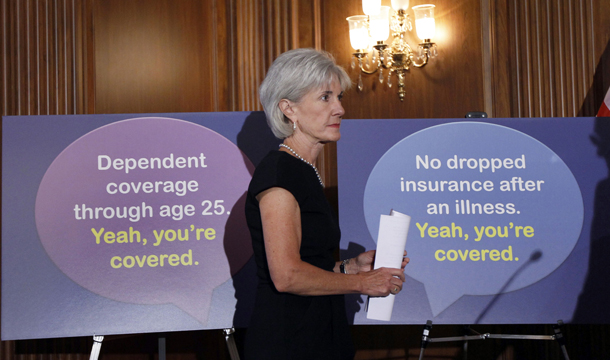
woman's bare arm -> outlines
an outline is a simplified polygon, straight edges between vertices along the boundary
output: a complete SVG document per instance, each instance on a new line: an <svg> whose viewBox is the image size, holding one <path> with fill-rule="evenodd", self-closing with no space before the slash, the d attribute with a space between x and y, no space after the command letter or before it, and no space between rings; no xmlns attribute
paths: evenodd
<svg viewBox="0 0 610 360"><path fill-rule="evenodd" d="M285 189L276 187L266 190L257 196L260 208L267 259L272 280L277 290L281 292L287 292L300 295L323 295L357 293L375 296L385 296L395 289L400 290L404 281L404 273L402 269L393 269L385 268L349 275L324 270L302 261L300 257L301 235L301 223L299 206L293 195Z"/></svg>

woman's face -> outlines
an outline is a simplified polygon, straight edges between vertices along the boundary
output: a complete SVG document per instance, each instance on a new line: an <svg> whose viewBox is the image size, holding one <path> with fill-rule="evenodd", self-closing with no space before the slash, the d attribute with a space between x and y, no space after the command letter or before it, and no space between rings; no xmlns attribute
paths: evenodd
<svg viewBox="0 0 610 360"><path fill-rule="evenodd" d="M292 104L293 115L289 118L296 122L298 129L294 135L297 136L305 136L307 140L313 143L324 143L338 141L340 138L340 124L345 111L341 103L343 93L340 85L337 80L333 80L329 85L309 92L297 103Z"/></svg>

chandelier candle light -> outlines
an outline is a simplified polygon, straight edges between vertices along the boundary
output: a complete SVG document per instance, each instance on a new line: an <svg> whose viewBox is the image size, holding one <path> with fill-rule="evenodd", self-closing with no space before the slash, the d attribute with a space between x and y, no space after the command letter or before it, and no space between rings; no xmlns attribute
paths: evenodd
<svg viewBox="0 0 610 360"><path fill-rule="evenodd" d="M421 5L412 7L415 17L416 33L423 42L417 46L417 56L405 39L407 31L412 31L412 25L410 17L407 13L409 6L409 0L391 0L392 9L387 6L381 6L381 0L362 0L362 5L365 15L349 16L347 20L349 24L350 42L355 51L352 63L352 68L356 68L356 59L360 70L358 82L358 90L363 91L362 73L369 74L379 73L379 82L384 83L384 70L387 70L387 86L392 87L391 78L394 72L398 77L398 94L401 101L403 101L406 93L404 84L405 72L409 70L411 65L419 68L425 66L429 60L437 55L437 45L431 41L435 32L434 5ZM373 49L371 58L367 57L371 44ZM386 44L391 31L392 39L390 45Z"/></svg>

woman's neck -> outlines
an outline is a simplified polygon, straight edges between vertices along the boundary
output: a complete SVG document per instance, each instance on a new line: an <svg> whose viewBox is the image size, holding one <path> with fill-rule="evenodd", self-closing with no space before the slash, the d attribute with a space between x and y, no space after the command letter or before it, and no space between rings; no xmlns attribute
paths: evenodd
<svg viewBox="0 0 610 360"><path fill-rule="evenodd" d="M317 159L325 144L317 143L312 143L300 139L297 137L291 136L287 138L282 142L290 148L301 157L309 162L315 166L317 166ZM280 150L285 151L291 153L288 149L280 148Z"/></svg>

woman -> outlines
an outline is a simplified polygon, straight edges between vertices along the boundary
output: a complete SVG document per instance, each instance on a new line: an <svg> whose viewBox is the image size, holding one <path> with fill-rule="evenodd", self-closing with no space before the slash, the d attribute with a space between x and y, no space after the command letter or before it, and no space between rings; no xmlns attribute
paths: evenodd
<svg viewBox="0 0 610 360"><path fill-rule="evenodd" d="M270 127L277 137L284 140L278 151L272 151L261 161L254 174L248 190L246 205L246 216L252 238L259 282L254 311L247 334L245 355L247 360L266 359L352 359L354 354L345 311L343 294L358 293L374 296L384 296L400 292L404 278L404 267L409 259L403 260L403 269L372 269L374 251L366 252L353 259L335 263L333 254L339 245L340 232L336 216L324 196L322 180L316 167L318 156L326 143L338 141L340 137L340 126L344 111L341 102L343 91L352 84L342 67L337 66L329 54L310 49L297 49L282 54L274 62L260 88L260 96Z"/></svg>

